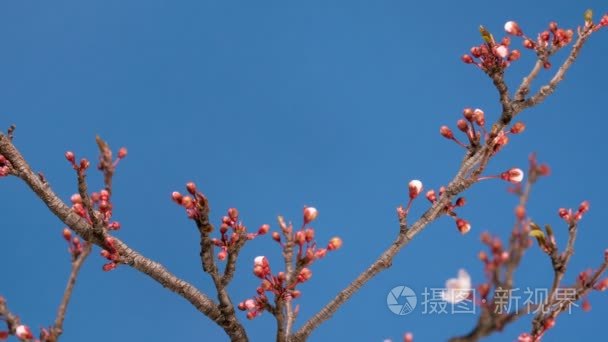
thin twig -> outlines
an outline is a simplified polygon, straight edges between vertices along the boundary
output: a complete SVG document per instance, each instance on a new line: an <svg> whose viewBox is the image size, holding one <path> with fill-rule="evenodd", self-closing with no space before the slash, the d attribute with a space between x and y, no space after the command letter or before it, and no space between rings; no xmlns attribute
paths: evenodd
<svg viewBox="0 0 608 342"><path fill-rule="evenodd" d="M50 330L50 333L47 342L56 342L63 331L63 324L69 302L71 298L76 281L80 270L86 259L92 250L92 244L87 243L82 252L75 259L72 263L71 272L59 306L54 325Z"/></svg>

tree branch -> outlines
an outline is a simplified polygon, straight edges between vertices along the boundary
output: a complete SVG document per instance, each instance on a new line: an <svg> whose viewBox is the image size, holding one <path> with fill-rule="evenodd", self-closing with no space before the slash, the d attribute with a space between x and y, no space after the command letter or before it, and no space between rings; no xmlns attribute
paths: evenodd
<svg viewBox="0 0 608 342"><path fill-rule="evenodd" d="M147 275L166 288L182 297L192 304L196 309L224 328L227 334L234 340L247 340L244 331L223 325L225 320L215 303L207 296L190 284L172 274L162 265L140 254L119 239L114 237L115 247L121 257L121 262ZM25 182L37 195L50 210L56 216L65 224L70 227L86 241L96 244L102 248L106 248L103 238L96 234L88 222L75 213L53 192L49 185L41 180L31 169L20 153L14 146L8 137L0 132L0 152L11 164L14 174Z"/></svg>

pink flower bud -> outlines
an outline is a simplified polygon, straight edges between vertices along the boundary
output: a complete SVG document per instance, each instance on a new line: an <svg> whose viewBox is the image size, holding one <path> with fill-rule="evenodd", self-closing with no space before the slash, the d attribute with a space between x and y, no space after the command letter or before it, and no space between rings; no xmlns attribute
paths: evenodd
<svg viewBox="0 0 608 342"><path fill-rule="evenodd" d="M258 229L258 233L259 235L263 235L265 234L269 231L270 227L268 224L264 224Z"/></svg>
<svg viewBox="0 0 608 342"><path fill-rule="evenodd" d="M585 201L581 203L578 210L580 214L585 213L589 210L589 202L587 201Z"/></svg>
<svg viewBox="0 0 608 342"><path fill-rule="evenodd" d="M517 341L520 342L533 342L536 340L528 333L523 333L521 334L520 334Z"/></svg>
<svg viewBox="0 0 608 342"><path fill-rule="evenodd" d="M537 172L542 176L548 176L551 172L551 171L550 167L546 164L542 164L538 167Z"/></svg>
<svg viewBox="0 0 608 342"><path fill-rule="evenodd" d="M474 117L474 110L471 108L465 108L463 111L463 116L470 122L472 122Z"/></svg>
<svg viewBox="0 0 608 342"><path fill-rule="evenodd" d="M100 199L102 200L106 200L106 201L108 200L110 195L108 191L109 190L104 189L100 191Z"/></svg>
<svg viewBox="0 0 608 342"><path fill-rule="evenodd" d="M88 168L90 166L90 162L86 159L84 158L80 160L80 168L84 170Z"/></svg>
<svg viewBox="0 0 608 342"><path fill-rule="evenodd" d="M521 56L521 52L518 50L512 50L509 56L508 57L508 61L512 62L518 60Z"/></svg>
<svg viewBox="0 0 608 342"><path fill-rule="evenodd" d="M114 270L117 266L117 264L113 262L109 262L111 263L104 264L102 267L103 271L107 272L110 271Z"/></svg>
<svg viewBox="0 0 608 342"><path fill-rule="evenodd" d="M81 194L74 194L70 197L70 201L74 204L78 203L82 203L82 199L80 195Z"/></svg>
<svg viewBox="0 0 608 342"><path fill-rule="evenodd" d="M218 260L223 261L227 258L227 254L226 250L223 250L223 249L217 254Z"/></svg>
<svg viewBox="0 0 608 342"><path fill-rule="evenodd" d="M419 195L423 188L423 183L419 180L413 180L408 183L409 192L409 198L412 199L416 198Z"/></svg>
<svg viewBox="0 0 608 342"><path fill-rule="evenodd" d="M342 245L342 240L338 237L332 237L334 238L330 239L327 249L330 250L330 251L339 249Z"/></svg>
<svg viewBox="0 0 608 342"><path fill-rule="evenodd" d="M93 192L90 196L92 202L94 202L94 203L99 201L100 199L100 194L97 192Z"/></svg>
<svg viewBox="0 0 608 342"><path fill-rule="evenodd" d="M522 220L526 217L526 210L524 206L520 205L516 207L515 212L516 218L521 221Z"/></svg>
<svg viewBox="0 0 608 342"><path fill-rule="evenodd" d="M500 177L504 180L513 183L519 183L523 180L524 174L524 173L521 169L517 168L513 168L501 173Z"/></svg>
<svg viewBox="0 0 608 342"><path fill-rule="evenodd" d="M548 42L550 39L550 32L548 31L543 31L543 32L539 34L539 37L540 41L544 42Z"/></svg>
<svg viewBox="0 0 608 342"><path fill-rule="evenodd" d="M253 272L255 276L262 279L266 276L267 272L266 272L264 267L256 265L253 269Z"/></svg>
<svg viewBox="0 0 608 342"><path fill-rule="evenodd" d="M496 45L495 47L494 45L493 51L496 56L501 58L505 58L508 56L509 52L508 48L506 46L502 45Z"/></svg>
<svg viewBox="0 0 608 342"><path fill-rule="evenodd" d="M529 39L525 39L523 42L523 46L528 49L534 49L536 44L531 40Z"/></svg>
<svg viewBox="0 0 608 342"><path fill-rule="evenodd" d="M454 139L454 137L453 133L449 127L444 125L440 127L440 134L444 137L448 139Z"/></svg>
<svg viewBox="0 0 608 342"><path fill-rule="evenodd" d="M196 193L196 186L194 182L189 182L186 184L186 188L188 192L192 195L195 195Z"/></svg>
<svg viewBox="0 0 608 342"><path fill-rule="evenodd" d="M558 28L558 24L554 21L549 23L549 29L551 32L555 32Z"/></svg>
<svg viewBox="0 0 608 342"><path fill-rule="evenodd" d="M475 121L479 126L483 126L485 123L485 116L484 111L478 108L474 110L474 114L473 117Z"/></svg>
<svg viewBox="0 0 608 342"><path fill-rule="evenodd" d="M127 149L125 147L121 147L118 152L117 157L120 159L122 159L126 157L127 155Z"/></svg>
<svg viewBox="0 0 608 342"><path fill-rule="evenodd" d="M228 215L232 221L237 221L238 219L239 213L237 209L235 208L230 208L228 211Z"/></svg>
<svg viewBox="0 0 608 342"><path fill-rule="evenodd" d="M297 278L300 283L304 282L308 280L312 277L312 272L311 270L307 268L303 268L300 272Z"/></svg>
<svg viewBox="0 0 608 342"><path fill-rule="evenodd" d="M457 207L461 207L465 205L466 203L466 199L464 197L460 197L456 200L455 204Z"/></svg>
<svg viewBox="0 0 608 342"><path fill-rule="evenodd" d="M33 339L33 335L29 327L25 325L20 325L16 327L15 332L15 336L20 339L24 340L28 340Z"/></svg>
<svg viewBox="0 0 608 342"><path fill-rule="evenodd" d="M314 229L310 228L308 228L304 230L305 241L307 242L311 242L314 238L315 233Z"/></svg>
<svg viewBox="0 0 608 342"><path fill-rule="evenodd" d="M269 263L268 262L267 258L264 256L256 256L258 257L254 258L254 266L258 266L267 267Z"/></svg>
<svg viewBox="0 0 608 342"><path fill-rule="evenodd" d="M412 342L414 341L413 336L414 335L410 332L408 332L404 335L403 342Z"/></svg>
<svg viewBox="0 0 608 342"><path fill-rule="evenodd" d="M173 201L181 205L182 203L183 197L184 196L179 193L180 192L174 191L171 195Z"/></svg>
<svg viewBox="0 0 608 342"><path fill-rule="evenodd" d="M471 228L471 225L465 220L460 218L456 220L456 223L457 227L461 234L463 234L463 235L469 232Z"/></svg>
<svg viewBox="0 0 608 342"><path fill-rule="evenodd" d="M63 238L67 241L69 242L71 239L71 232L69 228L65 227L62 232Z"/></svg>
<svg viewBox="0 0 608 342"><path fill-rule="evenodd" d="M472 55L477 58L479 58L482 54L482 52L480 48L476 46L470 49L471 55Z"/></svg>
<svg viewBox="0 0 608 342"><path fill-rule="evenodd" d="M306 237L303 231L299 231L295 233L294 239L295 243L300 244L298 245L303 245L306 241Z"/></svg>
<svg viewBox="0 0 608 342"><path fill-rule="evenodd" d="M463 119L459 119L457 122L457 126L459 130L465 133L468 132L469 127L467 121Z"/></svg>
<svg viewBox="0 0 608 342"><path fill-rule="evenodd" d="M473 58L469 55L467 54L463 54L465 55L462 55L461 59L464 63L469 64L475 63L474 62Z"/></svg>
<svg viewBox="0 0 608 342"><path fill-rule="evenodd" d="M281 238L279 233L277 232L273 232L272 235L273 240L276 240L274 241L280 242Z"/></svg>
<svg viewBox="0 0 608 342"><path fill-rule="evenodd" d="M396 210L398 215L398 219L401 220L405 219L407 217L407 213L403 206L398 206Z"/></svg>
<svg viewBox="0 0 608 342"><path fill-rule="evenodd" d="M507 33L516 36L522 36L523 34L523 32L519 26L515 21L507 21L509 22L505 23L504 28Z"/></svg>
<svg viewBox="0 0 608 342"><path fill-rule="evenodd" d="M252 310L256 308L257 306L254 300L252 299L247 299L244 303L245 308L248 310Z"/></svg>
<svg viewBox="0 0 608 342"><path fill-rule="evenodd" d="M513 134L518 134L524 131L525 129L525 124L524 124L521 122L517 122L511 127L510 132Z"/></svg>
<svg viewBox="0 0 608 342"><path fill-rule="evenodd" d="M589 312L591 309L591 305L587 297L583 301L581 306L583 311L585 312Z"/></svg>
<svg viewBox="0 0 608 342"><path fill-rule="evenodd" d="M182 200L181 201L182 206L183 206L188 209L192 208L194 206L194 202L192 198L189 196L183 196Z"/></svg>
<svg viewBox="0 0 608 342"><path fill-rule="evenodd" d="M113 259L112 258L112 254L107 250L103 249L102 251L101 249L100 255L105 258L109 260Z"/></svg>
<svg viewBox="0 0 608 342"><path fill-rule="evenodd" d="M318 215L318 212L316 208L312 207L305 207L303 212L303 216L304 224L307 224L315 220Z"/></svg>
<svg viewBox="0 0 608 342"><path fill-rule="evenodd" d="M434 190L430 189L426 194L426 198L432 203L436 202L437 198Z"/></svg>
<svg viewBox="0 0 608 342"><path fill-rule="evenodd" d="M69 151L68 150L65 154L65 158L71 163L74 164L75 162L75 156L73 152Z"/></svg>

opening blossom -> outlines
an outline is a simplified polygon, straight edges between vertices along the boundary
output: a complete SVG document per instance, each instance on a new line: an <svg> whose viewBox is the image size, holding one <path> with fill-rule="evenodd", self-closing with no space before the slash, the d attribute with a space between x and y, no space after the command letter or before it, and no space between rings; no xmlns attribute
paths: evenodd
<svg viewBox="0 0 608 342"><path fill-rule="evenodd" d="M503 180L513 183L519 183L523 180L524 174L524 173L521 169L517 168L512 168L502 173L500 176Z"/></svg>
<svg viewBox="0 0 608 342"><path fill-rule="evenodd" d="M29 327L24 325L20 325L16 327L15 332L15 336L20 339L25 340L33 339L33 335Z"/></svg>
<svg viewBox="0 0 608 342"><path fill-rule="evenodd" d="M464 269L460 269L458 273L458 278L453 278L449 279L446 283L445 288L441 294L442 299L447 302L454 303L452 304L458 303L468 298L472 290L471 283L471 279L468 273Z"/></svg>
<svg viewBox="0 0 608 342"><path fill-rule="evenodd" d="M422 190L423 186L422 182L418 180L411 180L408 185L409 191L409 195L410 199L414 199L415 198L419 195Z"/></svg>

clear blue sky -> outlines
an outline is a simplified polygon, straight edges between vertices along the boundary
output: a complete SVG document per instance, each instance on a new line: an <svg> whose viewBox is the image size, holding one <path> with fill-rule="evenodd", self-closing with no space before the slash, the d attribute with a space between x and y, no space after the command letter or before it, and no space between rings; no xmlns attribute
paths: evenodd
<svg viewBox="0 0 608 342"><path fill-rule="evenodd" d="M551 19L570 28L582 22L582 12L590 6L599 14L608 10L604 1L424 1L413 4L400 1L157 1L109 1L3 1L0 5L0 127L17 124L16 143L35 169L44 172L52 186L66 201L76 189L74 174L62 156L68 148L81 156L96 157L95 134L103 136L113 147L128 146L129 154L115 177L114 214L124 227L116 236L213 296L210 280L200 269L197 230L180 209L170 201L170 193L192 179L209 196L216 224L227 208L235 206L250 229L269 222L274 230L278 213L299 222L302 205L315 205L321 213L315 225L320 242L339 234L344 239L344 248L313 266L313 279L302 287L300 322L310 317L379 255L398 231L394 208L407 200L407 181L419 177L427 188L445 185L456 169L463 151L437 134L440 124L454 125L464 106L483 107L490 122L499 110L496 92L482 72L460 62L459 56L479 41L477 26L482 23L500 37L504 21L515 20L534 37ZM559 207L574 207L587 198L592 209L584 219L568 278L571 282L579 271L599 264L608 245L605 168L606 90L608 32L601 32L592 39L553 97L520 118L528 125L488 167L493 174L513 166L526 167L528 154L533 151L553 167L553 175L539 183L531 198L530 215L539 222L553 224L563 247L565 228L555 213ZM426 287L440 287L462 267L468 268L475 284L483 280L482 267L476 260L480 233L486 229L507 237L513 222L514 197L506 193L506 183L485 181L466 193L468 204L460 213L474 225L469 235L461 236L450 219L442 218L427 229L397 257L392 268L374 279L310 338L317 342L331 339L379 341L413 331L418 341L438 341L469 330L477 320L471 315L422 315L420 309L406 316L396 316L386 308L386 295L393 286L406 285L420 292ZM64 341L178 341L226 340L222 330L178 297L127 266L105 274L97 249L82 270L65 325ZM1 243L0 293L9 299L10 307L35 329L51 324L69 271L69 257L60 233L63 226L17 179L0 181ZM594 340L608 313L606 295L592 294L592 312L561 316L546 340ZM236 302L252 296L258 281L251 273L252 257L266 253L277 268L278 248L267 237L246 245L231 292ZM533 248L516 277L520 288L547 286L551 280L548 259ZM269 314L250 322L240 315L253 341L264 341L274 337L275 322ZM511 341L530 326L527 321L513 325L489 341ZM510 70L509 81L517 82L532 63L529 53ZM419 200L411 215L419 215L427 206ZM99 175L89 177L93 188L101 187Z"/></svg>

